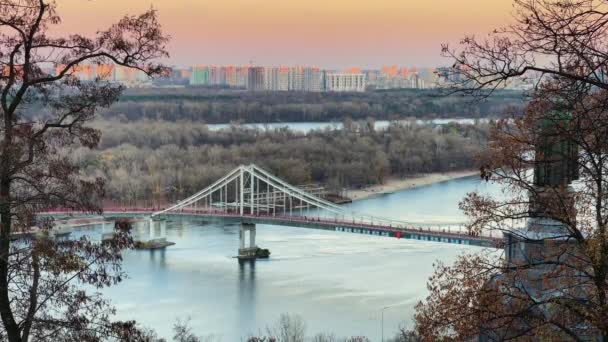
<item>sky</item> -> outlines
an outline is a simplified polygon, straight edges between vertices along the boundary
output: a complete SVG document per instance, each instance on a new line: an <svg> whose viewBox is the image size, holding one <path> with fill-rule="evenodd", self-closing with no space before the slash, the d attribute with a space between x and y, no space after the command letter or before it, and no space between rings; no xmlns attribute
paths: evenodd
<svg viewBox="0 0 608 342"><path fill-rule="evenodd" d="M158 10L160 21L165 32L171 36L169 64L180 66L212 64L309 65L331 68L345 68L354 66L373 68L388 65L431 67L449 63L440 56L441 43L455 43L466 34L483 36L495 28L508 24L511 20L512 0L57 0L59 13L63 20L58 30L64 33L75 32L89 34L106 27L126 14L138 14L152 7Z"/></svg>

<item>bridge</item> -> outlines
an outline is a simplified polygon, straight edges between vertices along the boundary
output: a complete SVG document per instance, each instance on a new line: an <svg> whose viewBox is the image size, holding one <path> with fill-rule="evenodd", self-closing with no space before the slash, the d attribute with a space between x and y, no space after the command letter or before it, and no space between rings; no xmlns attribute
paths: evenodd
<svg viewBox="0 0 608 342"><path fill-rule="evenodd" d="M460 224L448 223L422 223L408 222L349 212L342 207L310 193L275 176L257 165L239 166L206 188L164 209L157 211L141 208L107 208L105 216L147 216L150 220L150 239L157 237L157 232L160 224L160 238L167 232L163 223L159 223L168 218L201 219L208 221L232 224L240 224L240 238L239 255L244 256L251 254L257 247L255 243L256 225L260 224L308 228L409 239L490 247L499 247L503 238L486 234L471 234L464 230ZM70 212L58 210L54 213L75 214Z"/></svg>

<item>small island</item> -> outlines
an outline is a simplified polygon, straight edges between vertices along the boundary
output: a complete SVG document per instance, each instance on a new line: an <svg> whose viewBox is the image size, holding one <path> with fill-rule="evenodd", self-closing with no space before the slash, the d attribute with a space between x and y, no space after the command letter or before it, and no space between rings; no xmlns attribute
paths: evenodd
<svg viewBox="0 0 608 342"><path fill-rule="evenodd" d="M270 249L265 249L257 247L257 249L255 253L255 257L257 258L268 259L271 253L269 250Z"/></svg>
<svg viewBox="0 0 608 342"><path fill-rule="evenodd" d="M134 244L134 248L138 250L151 250L165 248L172 245L176 245L175 244L174 242L167 241L164 239L155 239L157 240L141 241L135 241Z"/></svg>
<svg viewBox="0 0 608 342"><path fill-rule="evenodd" d="M236 257L240 260L247 260L264 259L268 259L271 253L268 249L264 249L259 247L255 247L251 248L239 249L239 255Z"/></svg>

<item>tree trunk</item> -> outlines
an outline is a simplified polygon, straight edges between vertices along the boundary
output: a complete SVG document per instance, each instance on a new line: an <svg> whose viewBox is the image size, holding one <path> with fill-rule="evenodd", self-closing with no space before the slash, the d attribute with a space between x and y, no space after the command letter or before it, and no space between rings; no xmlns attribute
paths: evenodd
<svg viewBox="0 0 608 342"><path fill-rule="evenodd" d="M20 342L21 340L19 328L14 317L10 306L10 302L8 284L8 274L10 243L11 223L10 206L10 180L6 169L1 171L4 173L0 179L0 315L8 336L9 342Z"/></svg>

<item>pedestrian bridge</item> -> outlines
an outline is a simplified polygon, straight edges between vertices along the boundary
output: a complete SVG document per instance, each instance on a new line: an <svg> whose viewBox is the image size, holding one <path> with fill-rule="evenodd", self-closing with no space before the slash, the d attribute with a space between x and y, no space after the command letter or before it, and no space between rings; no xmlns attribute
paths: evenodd
<svg viewBox="0 0 608 342"><path fill-rule="evenodd" d="M460 224L450 223L439 223L409 222L349 212L342 207L290 184L258 166L252 164L245 166L239 166L208 187L177 203L164 209L156 211L144 208L108 208L104 212L106 216L145 216L150 218L150 230L154 229L154 223L166 219L202 219L207 221L241 225L240 250L244 251L255 248L255 228L257 224L285 226L318 229L399 238L480 246L499 248L502 238L497 236L470 234ZM83 215L63 210L55 210L52 214ZM249 247L244 243L249 232ZM161 236L165 230L161 228Z"/></svg>

